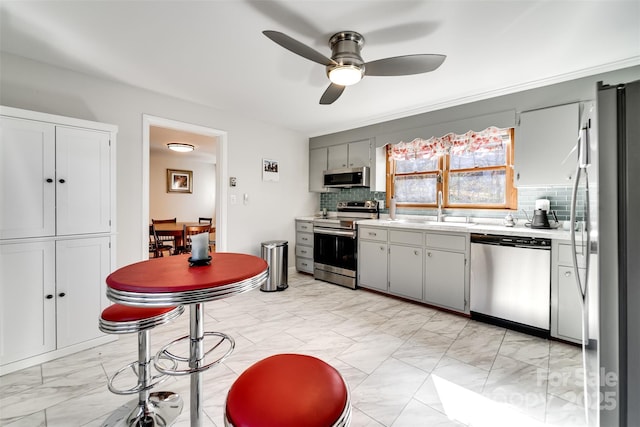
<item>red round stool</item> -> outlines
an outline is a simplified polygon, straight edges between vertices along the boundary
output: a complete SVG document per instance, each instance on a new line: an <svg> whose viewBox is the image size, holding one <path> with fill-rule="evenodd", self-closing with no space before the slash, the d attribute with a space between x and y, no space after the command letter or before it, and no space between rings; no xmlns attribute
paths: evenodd
<svg viewBox="0 0 640 427"><path fill-rule="evenodd" d="M117 304L113 304L103 311L99 320L99 327L102 332L114 334L138 333L138 360L131 363L118 370L109 380L108 387L112 393L124 395L138 393L138 399L133 400L114 411L101 426L105 427L120 426L150 427L170 425L181 412L183 405L182 399L178 394L167 391L150 393L150 389L169 378L160 374L152 376L149 334L151 328L167 323L181 315L184 310L184 306L151 308L134 307ZM130 389L120 389L114 386L114 379L128 369L132 370L137 377L137 384Z"/></svg>
<svg viewBox="0 0 640 427"><path fill-rule="evenodd" d="M351 406L348 388L343 378L337 370L323 361L311 356L296 354L278 354L259 361L242 373L230 388L225 407L225 425L230 427L310 427L349 426L351 419Z"/></svg>

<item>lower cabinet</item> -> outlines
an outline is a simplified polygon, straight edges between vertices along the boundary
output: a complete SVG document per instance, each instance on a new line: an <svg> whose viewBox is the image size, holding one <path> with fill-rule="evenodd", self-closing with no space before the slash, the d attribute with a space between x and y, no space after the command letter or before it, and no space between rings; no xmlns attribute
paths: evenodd
<svg viewBox="0 0 640 427"><path fill-rule="evenodd" d="M552 248L551 307L551 336L575 343L582 343L582 298L576 282L571 245L553 241ZM582 280L582 286L584 286L585 269L582 256L578 255L578 271Z"/></svg>
<svg viewBox="0 0 640 427"><path fill-rule="evenodd" d="M466 273L466 258L465 253L440 251L442 250L427 249L426 258L425 289L425 300L437 305L464 312L466 303L465 293Z"/></svg>
<svg viewBox="0 0 640 427"><path fill-rule="evenodd" d="M108 304L105 280L110 270L110 236L98 237L13 243L3 243L0 248L0 365L5 365L103 337L97 326L100 313Z"/></svg>
<svg viewBox="0 0 640 427"><path fill-rule="evenodd" d="M389 292L402 296L420 300L423 298L423 248L409 246L391 245L389 251Z"/></svg>
<svg viewBox="0 0 640 427"><path fill-rule="evenodd" d="M469 276L468 253L470 247L468 233L434 233L418 230L388 229L384 227L361 227L359 233L358 272L358 286L377 290L457 311L468 313Z"/></svg>
<svg viewBox="0 0 640 427"><path fill-rule="evenodd" d="M388 271L387 267L388 247L387 242L361 240L359 243L358 256L358 260L359 264L358 271L359 284L360 286L382 291L388 291Z"/></svg>
<svg viewBox="0 0 640 427"><path fill-rule="evenodd" d="M313 251L313 222L308 220L296 220L296 238L295 253L296 267L297 271L306 273L313 274L314 270Z"/></svg>

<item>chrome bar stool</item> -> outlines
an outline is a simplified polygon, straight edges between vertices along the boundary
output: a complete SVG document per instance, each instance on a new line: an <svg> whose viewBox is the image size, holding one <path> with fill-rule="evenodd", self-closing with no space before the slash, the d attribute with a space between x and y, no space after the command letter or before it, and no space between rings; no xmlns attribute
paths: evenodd
<svg viewBox="0 0 640 427"><path fill-rule="evenodd" d="M119 304L113 304L104 310L99 321L99 329L105 333L116 334L138 333L138 360L131 363L118 370L110 379L108 383L109 390L116 394L125 395L138 393L138 399L130 401L113 412L101 426L106 427L163 427L171 425L182 411L183 399L177 394L169 391L149 392L154 387L169 378L163 374L152 375L149 336L150 328L165 324L181 315L184 310L184 306L151 308L132 307ZM129 389L119 389L114 384L114 380L121 374L130 369L137 377L137 384Z"/></svg>
<svg viewBox="0 0 640 427"><path fill-rule="evenodd" d="M349 390L346 383L340 373L330 365L319 359L311 356L298 354L279 354L264 359L256 363L243 372L235 381L228 392L224 414L225 427L298 427L303 425L307 427L349 427L351 420L351 407Z"/></svg>

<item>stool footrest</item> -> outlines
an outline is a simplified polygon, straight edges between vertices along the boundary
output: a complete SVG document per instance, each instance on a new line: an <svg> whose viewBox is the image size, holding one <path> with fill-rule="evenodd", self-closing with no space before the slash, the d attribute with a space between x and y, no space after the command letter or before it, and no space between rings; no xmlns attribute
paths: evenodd
<svg viewBox="0 0 640 427"><path fill-rule="evenodd" d="M149 390L162 383L168 379L168 375L164 373L160 373L151 377L150 382L146 385L140 381L138 370L135 368L140 365L139 361L134 361L119 369L108 381L108 388L112 393L120 395L126 395L138 393L142 391ZM115 379L121 374L130 368L136 376L138 380L137 384L133 388L125 389L117 388L114 384ZM178 365L174 362L174 368Z"/></svg>
<svg viewBox="0 0 640 427"><path fill-rule="evenodd" d="M223 361L232 353L235 347L235 340L230 336L220 332L204 332L204 338L211 337L218 337L218 339L212 347L205 351L202 361L209 355L217 350L218 357L213 362L196 367L190 367L183 369L178 369L176 366L177 363L185 363L189 362L189 357L177 355L169 350L169 348L182 341L191 339L189 335L178 338L161 348L156 355L154 359L155 368L160 372L167 375L178 376L189 375L193 373L202 372ZM169 360L175 363L173 367L167 367L162 364L163 359Z"/></svg>

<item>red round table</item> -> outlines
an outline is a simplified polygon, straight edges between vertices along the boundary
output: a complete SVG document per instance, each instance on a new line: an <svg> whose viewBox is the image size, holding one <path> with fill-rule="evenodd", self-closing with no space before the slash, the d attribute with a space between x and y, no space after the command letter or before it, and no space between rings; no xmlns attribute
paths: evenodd
<svg viewBox="0 0 640 427"><path fill-rule="evenodd" d="M260 287L266 281L268 274L268 265L265 260L251 255L219 252L211 254L212 258L210 265L189 267L188 255L157 258L132 264L119 269L107 276L107 297L114 302L126 305L146 307L163 307L175 305L190 305L190 344L189 365L192 370L190 382L190 415L192 427L202 426L201 378L204 355L204 302L228 297Z"/></svg>

